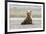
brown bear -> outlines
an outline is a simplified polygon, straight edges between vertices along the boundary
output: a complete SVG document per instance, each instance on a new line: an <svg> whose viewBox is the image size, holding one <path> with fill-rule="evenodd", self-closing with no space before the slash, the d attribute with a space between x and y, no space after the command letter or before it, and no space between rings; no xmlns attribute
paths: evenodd
<svg viewBox="0 0 46 34"><path fill-rule="evenodd" d="M30 24L32 24L32 16L31 12L33 11L28 10L27 12L27 16L25 20L21 23L21 25Z"/></svg>

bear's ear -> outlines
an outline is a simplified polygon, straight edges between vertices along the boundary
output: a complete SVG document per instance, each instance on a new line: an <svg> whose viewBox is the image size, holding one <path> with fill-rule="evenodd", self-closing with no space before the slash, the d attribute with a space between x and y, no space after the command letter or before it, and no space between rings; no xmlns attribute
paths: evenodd
<svg viewBox="0 0 46 34"><path fill-rule="evenodd" d="M31 10L30 12L32 12Z"/></svg>
<svg viewBox="0 0 46 34"><path fill-rule="evenodd" d="M27 11L30 12L30 10Z"/></svg>
<svg viewBox="0 0 46 34"><path fill-rule="evenodd" d="M27 10L27 12L33 12L31 10Z"/></svg>

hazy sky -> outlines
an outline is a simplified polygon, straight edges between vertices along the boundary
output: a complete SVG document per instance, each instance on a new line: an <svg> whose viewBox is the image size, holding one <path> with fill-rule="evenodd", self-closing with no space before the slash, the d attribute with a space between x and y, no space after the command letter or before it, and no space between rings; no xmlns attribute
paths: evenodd
<svg viewBox="0 0 46 34"><path fill-rule="evenodd" d="M24 15L26 13L23 13L30 9L32 12L32 16L39 15L37 16L41 16L41 6L31 5L22 5L10 4L10 13L16 15L20 16L18 15Z"/></svg>

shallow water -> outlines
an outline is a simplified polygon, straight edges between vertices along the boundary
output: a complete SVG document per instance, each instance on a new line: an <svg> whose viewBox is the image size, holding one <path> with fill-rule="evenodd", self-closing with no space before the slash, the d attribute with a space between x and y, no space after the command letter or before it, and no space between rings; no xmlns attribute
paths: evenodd
<svg viewBox="0 0 46 34"><path fill-rule="evenodd" d="M39 19L35 20L36 19L32 20L32 24L25 25L21 25L21 22L22 24L23 20L17 20L13 19L15 20L10 20L9 25L10 23L10 29L21 29L32 28L40 28L41 26L41 20L40 19L38 20Z"/></svg>

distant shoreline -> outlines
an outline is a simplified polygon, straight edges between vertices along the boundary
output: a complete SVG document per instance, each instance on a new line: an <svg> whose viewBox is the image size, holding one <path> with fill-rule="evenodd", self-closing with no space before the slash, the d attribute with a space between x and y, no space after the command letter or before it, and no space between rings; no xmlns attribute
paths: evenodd
<svg viewBox="0 0 46 34"><path fill-rule="evenodd" d="M24 20L26 18L10 18L10 20ZM41 20L41 18L32 18L32 20Z"/></svg>
<svg viewBox="0 0 46 34"><path fill-rule="evenodd" d="M26 18L24 16L20 17L16 16L10 16L10 18L16 18L14 17L19 18ZM42 16L31 16L34 18L40 18Z"/></svg>

